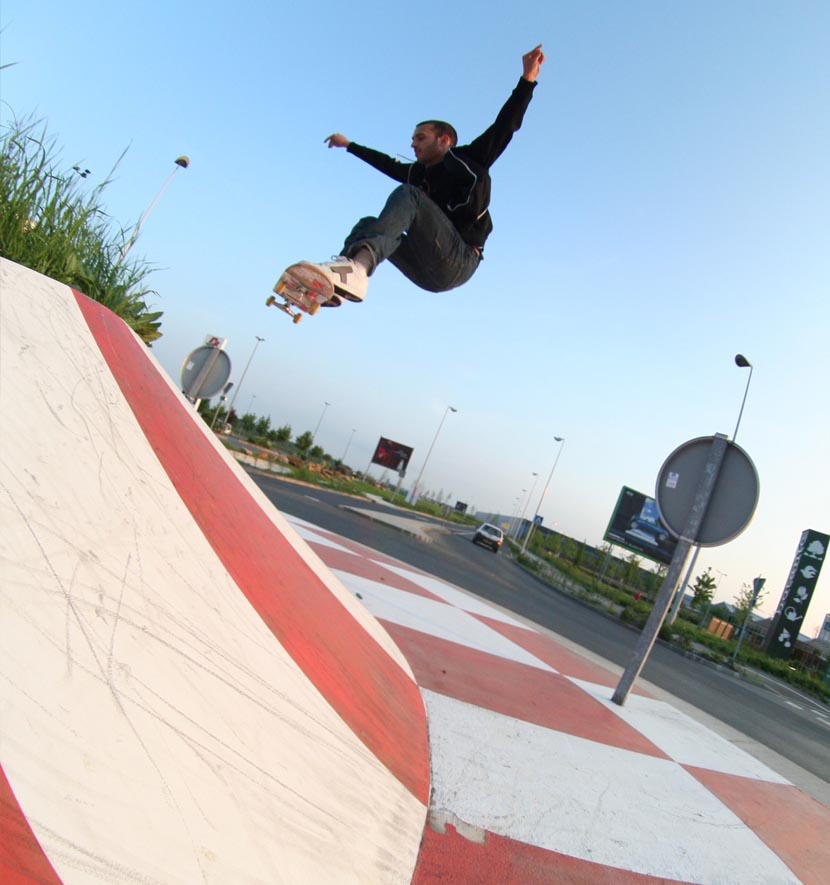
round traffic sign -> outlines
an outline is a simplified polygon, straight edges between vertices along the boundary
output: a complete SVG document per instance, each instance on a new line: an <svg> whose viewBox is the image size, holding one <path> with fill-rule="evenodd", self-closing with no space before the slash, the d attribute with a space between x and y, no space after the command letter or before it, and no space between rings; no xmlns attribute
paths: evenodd
<svg viewBox="0 0 830 885"><path fill-rule="evenodd" d="M220 391L227 382L231 372L231 363L230 359L225 351L208 345L203 345L191 352L184 362L181 374L181 386L185 395L194 399L208 399Z"/></svg>
<svg viewBox="0 0 830 885"><path fill-rule="evenodd" d="M759 480L754 464L746 453L732 441L726 441L726 448L714 488L696 538L688 540L699 546L717 546L732 540L746 528L753 517L759 499ZM675 536L681 536L686 526L712 447L715 437L701 437L684 443L669 456L658 474L655 498L660 519Z"/></svg>

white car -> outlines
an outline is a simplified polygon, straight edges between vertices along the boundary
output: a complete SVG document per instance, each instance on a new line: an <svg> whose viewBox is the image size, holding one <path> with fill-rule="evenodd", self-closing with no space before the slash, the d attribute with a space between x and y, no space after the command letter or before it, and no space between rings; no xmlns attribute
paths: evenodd
<svg viewBox="0 0 830 885"><path fill-rule="evenodd" d="M480 544L490 547L494 553L498 553L503 543L504 538L502 530L495 526L490 524L484 523L477 529L473 538L473 543Z"/></svg>

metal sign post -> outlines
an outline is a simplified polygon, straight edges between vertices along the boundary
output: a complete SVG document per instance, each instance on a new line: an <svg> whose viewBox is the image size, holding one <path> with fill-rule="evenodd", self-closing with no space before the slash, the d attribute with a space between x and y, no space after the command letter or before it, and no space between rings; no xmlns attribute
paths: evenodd
<svg viewBox="0 0 830 885"><path fill-rule="evenodd" d="M670 455L659 472L655 496L660 520L678 540L668 571L630 663L624 672L612 700L622 706L641 671L657 637L677 588L681 573L692 546L719 546L740 534L750 522L757 506L759 490L758 477L754 465L744 451L722 434L687 441Z"/></svg>
<svg viewBox="0 0 830 885"><path fill-rule="evenodd" d="M696 540L714 491L729 441L725 435L717 434L712 440L707 459L700 475L693 503L662 586L645 626L641 633L631 661L624 672L611 700L618 705L623 705L642 669L656 639L672 600L691 547Z"/></svg>

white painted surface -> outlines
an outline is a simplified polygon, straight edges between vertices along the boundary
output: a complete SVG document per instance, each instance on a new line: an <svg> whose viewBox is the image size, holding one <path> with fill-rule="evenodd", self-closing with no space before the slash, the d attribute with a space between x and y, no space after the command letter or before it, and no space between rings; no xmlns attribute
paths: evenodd
<svg viewBox="0 0 830 885"><path fill-rule="evenodd" d="M443 599L450 604L471 613L481 615L497 621L526 629L526 623L499 608L476 597L435 577L411 571L403 567L385 565L389 570L411 581L431 593Z"/></svg>
<svg viewBox="0 0 830 885"><path fill-rule="evenodd" d="M610 700L614 689L578 680L572 679L579 686L677 762L716 771L783 784L790 782L761 762L727 740L663 701L631 694L622 708Z"/></svg>
<svg viewBox="0 0 830 885"><path fill-rule="evenodd" d="M331 539L308 523L293 516L289 515L287 518L299 537L308 542L312 542L331 549L357 557L353 551Z"/></svg>
<svg viewBox="0 0 830 885"><path fill-rule="evenodd" d="M432 811L454 815L470 827L481 827L512 839L620 869L689 882L726 883L798 883L791 872L742 822L679 765L526 723L428 691L423 691L430 721L433 774Z"/></svg>
<svg viewBox="0 0 830 885"><path fill-rule="evenodd" d="M6 423L0 459L0 712L0 759L19 802L58 875L70 882L409 881L426 812L343 723L280 646L230 578L199 531L146 442L66 288L4 261L0 267L0 411ZM325 580L400 662L402 658L387 635L329 574ZM271 518L303 550L307 547L269 505Z"/></svg>
<svg viewBox="0 0 830 885"><path fill-rule="evenodd" d="M343 571L333 570L345 587L360 595L362 601L376 618L390 622L508 660L545 670L549 672L555 672L552 668L522 648L499 634L469 614L454 606L405 591Z"/></svg>

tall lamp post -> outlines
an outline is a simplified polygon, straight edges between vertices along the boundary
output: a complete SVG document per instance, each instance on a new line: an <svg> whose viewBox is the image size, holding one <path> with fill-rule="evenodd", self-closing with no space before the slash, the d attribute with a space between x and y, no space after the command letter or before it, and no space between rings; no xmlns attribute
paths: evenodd
<svg viewBox="0 0 830 885"><path fill-rule="evenodd" d="M523 555L526 551L527 547L530 540L536 527L538 517L551 481L564 445L564 438L558 437L554 437L555 441L560 443L559 448L550 473L542 493L534 515L533 523L527 532L524 539L521 550Z"/></svg>
<svg viewBox="0 0 830 885"><path fill-rule="evenodd" d="M522 510L522 505L525 500L524 497L528 489L522 489L520 494L514 503L514 506L511 514L511 518L508 536L514 538L516 534L520 510Z"/></svg>
<svg viewBox="0 0 830 885"><path fill-rule="evenodd" d="M319 420L312 436L312 445L313 445L324 416L327 409L331 404L328 402L324 402L324 406Z"/></svg>
<svg viewBox="0 0 830 885"><path fill-rule="evenodd" d="M741 420L744 407L745 404L752 375L753 367L752 365L745 356L741 354L737 354L735 357L735 364L741 368L749 368L750 370L740 410L732 440L734 442L737 436L738 429L740 425Z"/></svg>
<svg viewBox="0 0 830 885"><path fill-rule="evenodd" d="M255 335L256 340L255 344L244 369L228 408L228 417L231 414L237 397L240 391L249 367L259 344L265 341L265 339Z"/></svg>
<svg viewBox="0 0 830 885"><path fill-rule="evenodd" d="M538 472L531 472L534 479L532 484L530 493L527 498L523 509L521 515L518 528L514 535L514 540L517 540L519 532L524 523L527 507L533 497L536 483L538 479Z"/></svg>
<svg viewBox="0 0 830 885"><path fill-rule="evenodd" d="M353 438L356 431L356 428L352 430L352 431L343 454L340 460L340 463L345 466L345 459Z"/></svg>
<svg viewBox="0 0 830 885"><path fill-rule="evenodd" d="M190 161L187 156L178 156L174 162L174 168L165 180L155 197L140 219L134 230L132 235L122 251L116 264L116 268L121 263L136 241L144 224L150 213L168 186L179 169L184 169L188 168Z"/></svg>
<svg viewBox="0 0 830 885"><path fill-rule="evenodd" d="M426 467L445 420L449 412L455 413L459 410L449 404L446 408L426 456L417 479L413 487L411 494L414 503L416 502L419 488Z"/></svg>

